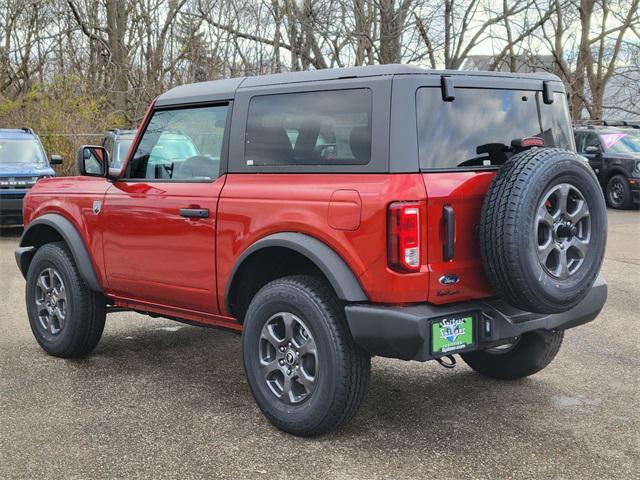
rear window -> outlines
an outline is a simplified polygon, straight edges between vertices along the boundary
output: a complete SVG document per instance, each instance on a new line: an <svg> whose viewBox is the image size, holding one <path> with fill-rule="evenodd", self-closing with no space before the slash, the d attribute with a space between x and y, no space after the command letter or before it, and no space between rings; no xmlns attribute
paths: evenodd
<svg viewBox="0 0 640 480"><path fill-rule="evenodd" d="M556 92L553 104L543 104L542 92L514 90L456 88L454 102L443 102L440 88L423 88L417 90L417 115L420 165L422 170L480 167L489 167L503 163L507 159L501 152L500 144L510 146L512 140L527 137L541 137L547 146L573 150L572 133L565 99L562 94Z"/></svg>
<svg viewBox="0 0 640 480"><path fill-rule="evenodd" d="M371 156L371 116L372 102L371 91L366 89L277 94L253 97L250 102L248 114L245 150L246 166L283 165L360 165L369 163Z"/></svg>

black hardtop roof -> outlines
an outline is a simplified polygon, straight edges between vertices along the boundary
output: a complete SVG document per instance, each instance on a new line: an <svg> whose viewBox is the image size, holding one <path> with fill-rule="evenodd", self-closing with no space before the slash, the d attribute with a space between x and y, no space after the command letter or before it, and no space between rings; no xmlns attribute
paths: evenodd
<svg viewBox="0 0 640 480"><path fill-rule="evenodd" d="M367 66L316 70L300 72L291 72L258 76L233 78L202 82L178 86L159 96L156 101L156 106L164 106L211 101L226 99L233 99L238 89L294 83L311 82L352 78L361 78L390 75L430 75L476 77L493 77L497 79L522 79L543 81L547 80L560 82L559 78L553 74L544 72L536 73L520 73L449 70L431 70L409 65L392 64Z"/></svg>

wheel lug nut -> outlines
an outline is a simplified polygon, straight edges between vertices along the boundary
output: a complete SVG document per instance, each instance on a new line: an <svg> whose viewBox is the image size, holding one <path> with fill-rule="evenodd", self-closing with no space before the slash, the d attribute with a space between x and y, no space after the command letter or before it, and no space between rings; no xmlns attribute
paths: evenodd
<svg viewBox="0 0 640 480"><path fill-rule="evenodd" d="M285 347L283 346L281 346L279 350L281 351L279 352L283 352L285 351Z"/></svg>
<svg viewBox="0 0 640 480"><path fill-rule="evenodd" d="M280 365L283 366L285 362L283 362L285 361L281 359L279 362Z"/></svg>
<svg viewBox="0 0 640 480"><path fill-rule="evenodd" d="M292 372L291 369L288 369L287 372L288 375L291 375Z"/></svg>

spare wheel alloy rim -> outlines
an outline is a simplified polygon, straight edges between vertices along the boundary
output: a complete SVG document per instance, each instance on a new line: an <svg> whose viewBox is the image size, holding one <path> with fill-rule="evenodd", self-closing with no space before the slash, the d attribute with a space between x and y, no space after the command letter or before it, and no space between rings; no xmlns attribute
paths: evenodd
<svg viewBox="0 0 640 480"><path fill-rule="evenodd" d="M576 274L583 265L590 248L591 234L591 217L587 203L583 194L576 186L569 183L562 183L552 186L543 196L537 210L535 230L538 260L545 271L554 278L564 280Z"/></svg>
<svg viewBox="0 0 640 480"><path fill-rule="evenodd" d="M261 331L258 353L260 366L265 383L271 392L279 399L288 404L297 404L309 398L313 393L317 383L319 364L316 343L310 331L301 318L289 312L280 312L271 316L266 322Z"/></svg>

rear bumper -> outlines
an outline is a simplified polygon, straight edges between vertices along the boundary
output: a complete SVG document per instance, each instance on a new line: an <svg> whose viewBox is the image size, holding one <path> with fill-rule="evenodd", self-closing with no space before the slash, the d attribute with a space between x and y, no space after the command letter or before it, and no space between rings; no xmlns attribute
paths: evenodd
<svg viewBox="0 0 640 480"><path fill-rule="evenodd" d="M346 316L352 334L356 342L373 355L409 360L426 361L442 355L431 355L430 319L473 311L478 311L476 329L477 341L474 349L481 350L499 345L507 340L533 330L546 329L556 329L563 330L575 327L594 320L603 308L607 297L607 284L602 276L598 276L597 280L586 298L574 308L564 313L548 315L525 312L517 309L498 299L483 301L464 302L445 306L423 304L404 307L367 304L353 304L345 307Z"/></svg>
<svg viewBox="0 0 640 480"><path fill-rule="evenodd" d="M24 195L20 196L16 195L11 195L11 198L6 198L10 195L0 195L0 222L4 224L14 223L19 224L23 224L22 213L22 208L24 197Z"/></svg>

